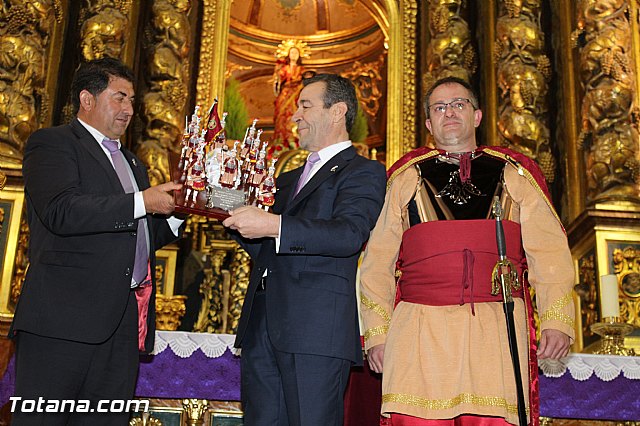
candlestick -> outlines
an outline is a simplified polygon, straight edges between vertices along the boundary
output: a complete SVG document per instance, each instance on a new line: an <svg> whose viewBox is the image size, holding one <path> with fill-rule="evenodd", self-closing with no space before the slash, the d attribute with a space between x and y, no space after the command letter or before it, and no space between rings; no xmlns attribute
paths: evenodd
<svg viewBox="0 0 640 426"><path fill-rule="evenodd" d="M590 327L591 330L602 337L600 347L593 353L597 354L635 356L635 352L633 348L628 348L624 346L624 337L632 332L634 328L631 324L624 323L620 318L609 317L606 321L593 324Z"/></svg>
<svg viewBox="0 0 640 426"><path fill-rule="evenodd" d="M618 294L618 280L616 274L610 274L600 276L600 294L601 318L618 318L620 315L620 308Z"/></svg>

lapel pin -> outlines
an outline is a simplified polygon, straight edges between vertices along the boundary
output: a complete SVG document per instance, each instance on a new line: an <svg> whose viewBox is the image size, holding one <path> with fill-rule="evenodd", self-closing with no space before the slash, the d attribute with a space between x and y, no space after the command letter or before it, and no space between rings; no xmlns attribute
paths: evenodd
<svg viewBox="0 0 640 426"><path fill-rule="evenodd" d="M131 160L133 165L137 167L137 163L135 159L136 158L132 158L132 160Z"/></svg>
<svg viewBox="0 0 640 426"><path fill-rule="evenodd" d="M333 166L330 170L331 172L335 172L338 168L338 166L337 165Z"/></svg>

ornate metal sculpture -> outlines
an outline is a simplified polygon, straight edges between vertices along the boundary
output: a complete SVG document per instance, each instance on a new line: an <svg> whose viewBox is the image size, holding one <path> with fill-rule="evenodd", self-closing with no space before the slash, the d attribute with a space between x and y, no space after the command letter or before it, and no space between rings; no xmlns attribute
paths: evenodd
<svg viewBox="0 0 640 426"><path fill-rule="evenodd" d="M620 315L622 320L639 328L640 325L640 245L634 244L620 249L614 249L612 254L613 260L613 271L618 275L621 288L620 296L621 300L621 311Z"/></svg>
<svg viewBox="0 0 640 426"><path fill-rule="evenodd" d="M152 15L148 25L148 51L149 59L145 73L148 89L143 98L143 107L142 120L145 126L141 141L136 152L149 168L149 176L152 184L157 184L170 180L168 150L178 152L184 113L188 96L190 35L191 31L188 15L190 11L190 0L156 0L152 7Z"/></svg>
<svg viewBox="0 0 640 426"><path fill-rule="evenodd" d="M201 251L207 254L209 260L208 264L204 269L205 277L200 287L200 292L203 296L200 310L193 331L216 333L235 333L238 323L245 294L249 283L250 265L250 257L238 244L231 240L223 227L218 223L205 221L198 217L189 218L190 226L190 231L194 237L196 247L200 247Z"/></svg>
<svg viewBox="0 0 640 426"><path fill-rule="evenodd" d="M342 73L342 76L348 78L354 83L361 106L364 112L373 120L381 107L379 101L382 96L380 89L380 85L382 81L382 77L380 71L384 66L385 59L384 55L380 55L376 61L365 63L358 61L353 62L351 69Z"/></svg>
<svg viewBox="0 0 640 426"><path fill-rule="evenodd" d="M229 297L227 327L227 333L235 333L237 328L245 295L248 287L251 268L250 267L250 256L244 250L238 249L233 254L231 262L231 268L232 274L229 292Z"/></svg>
<svg viewBox="0 0 640 426"><path fill-rule="evenodd" d="M540 26L541 0L518 1L510 0L500 4L500 15L497 22L495 52L498 69L498 83L501 90L498 111L499 119L498 124L502 145L510 147L534 159L539 163L548 182L555 181L555 160L551 151L548 121L548 82L550 78L550 61L544 53L544 34Z"/></svg>
<svg viewBox="0 0 640 426"><path fill-rule="evenodd" d="M430 2L428 8L430 39L427 48L427 69L423 76L423 86L427 91L435 81L441 78L453 76L469 82L476 69L476 54L472 45L469 26L466 20L467 10L464 0L438 0ZM433 145L431 135L427 135L427 143Z"/></svg>
<svg viewBox="0 0 640 426"><path fill-rule="evenodd" d="M578 4L578 28L574 33L574 38L580 50L580 78L585 94L582 107L582 127L579 138L581 148L585 151L587 160L588 198L590 202L613 200L626 200L639 201L640 167L638 142L638 112L633 109L634 72L631 66L631 28L627 12L629 5L625 0L596 1L592 0L580 0Z"/></svg>
<svg viewBox="0 0 640 426"><path fill-rule="evenodd" d="M30 237L28 224L26 218L26 214L22 214L20 225L20 230L18 240L17 249L14 262L14 274L11 281L10 296L10 302L15 305L17 303L28 268L29 264L28 251Z"/></svg>
<svg viewBox="0 0 640 426"><path fill-rule="evenodd" d="M466 10L462 0L440 0L429 2L429 26L431 37L427 50L427 56L428 60L424 83L426 88L439 79L453 75L469 82L476 69L476 55L471 42L471 35L468 24L465 18Z"/></svg>
<svg viewBox="0 0 640 426"><path fill-rule="evenodd" d="M4 1L0 7L0 166L19 170L22 162L22 152L28 136L40 126L49 106L49 101L44 90L46 63L46 50L49 44L55 18L60 22L62 18L60 0L25 2L21 0Z"/></svg>
<svg viewBox="0 0 640 426"><path fill-rule="evenodd" d="M181 317L185 314L186 310L185 302L187 298L186 296L165 296L161 294L156 294L156 326L158 330L168 330L173 331L177 330L181 323Z"/></svg>
<svg viewBox="0 0 640 426"><path fill-rule="evenodd" d="M116 58L121 58L126 40L126 30L129 24L129 19L128 17L131 6L131 0L123 0L116 2L105 0L96 0L98 1L88 2L88 7L81 9L80 20L82 24L80 31L80 47L83 60L88 61L101 58L106 56Z"/></svg>
<svg viewBox="0 0 640 426"><path fill-rule="evenodd" d="M596 323L598 318L598 308L597 287L595 263L595 254L591 252L578 259L578 265L579 283L573 288L580 298L580 311L581 318L583 339L587 339L590 343L594 335L590 327L591 325Z"/></svg>

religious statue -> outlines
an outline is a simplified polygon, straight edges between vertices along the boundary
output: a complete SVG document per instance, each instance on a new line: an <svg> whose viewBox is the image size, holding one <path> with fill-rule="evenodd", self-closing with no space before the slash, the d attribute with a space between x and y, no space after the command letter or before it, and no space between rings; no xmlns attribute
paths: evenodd
<svg viewBox="0 0 640 426"><path fill-rule="evenodd" d="M302 87L302 79L314 73L306 71L302 63L302 58L309 58L309 48L305 42L289 39L279 45L276 52L277 59L274 74L274 90L276 97L274 108L274 148L278 150L297 148L297 135L294 129L295 125L291 119L297 108L297 100Z"/></svg>

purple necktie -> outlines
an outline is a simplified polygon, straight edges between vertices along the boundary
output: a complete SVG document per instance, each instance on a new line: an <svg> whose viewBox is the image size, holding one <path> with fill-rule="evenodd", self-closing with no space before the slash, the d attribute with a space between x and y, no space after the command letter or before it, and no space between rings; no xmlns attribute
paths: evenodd
<svg viewBox="0 0 640 426"><path fill-rule="evenodd" d="M146 227L141 217L138 222L136 248L135 259L133 274L133 279L136 284L141 284L148 274L148 251L146 237ZM114 167L125 193L134 193L134 188L128 166L125 163L124 156L118 146L118 141L105 138L102 143L110 152Z"/></svg>
<svg viewBox="0 0 640 426"><path fill-rule="evenodd" d="M316 152L312 152L307 159L304 169L299 179L294 193L294 197L297 195L306 182L315 164L320 160L320 155Z"/></svg>

